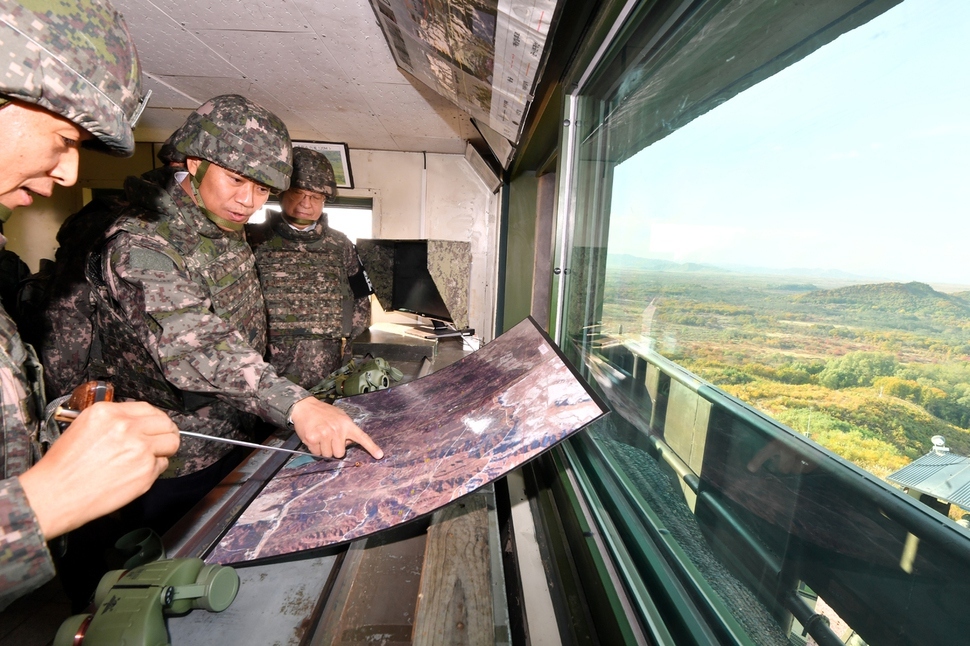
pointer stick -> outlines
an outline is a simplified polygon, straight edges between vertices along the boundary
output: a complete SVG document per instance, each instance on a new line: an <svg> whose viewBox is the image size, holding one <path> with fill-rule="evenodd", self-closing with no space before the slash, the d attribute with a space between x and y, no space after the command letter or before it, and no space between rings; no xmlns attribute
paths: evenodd
<svg viewBox="0 0 970 646"><path fill-rule="evenodd" d="M283 448L243 441L213 436L192 432L179 430L180 435L205 440L224 443L262 450L267 450L281 452L298 455L305 455L320 461L323 458L305 451L293 450ZM57 421L70 423L81 413L79 411L63 407L58 407L53 417Z"/></svg>
<svg viewBox="0 0 970 646"><path fill-rule="evenodd" d="M298 455L303 455L311 457L318 461L324 458L304 451L294 450L231 439L213 436L192 432L179 430L180 435L206 440L236 445L256 449L276 451Z"/></svg>

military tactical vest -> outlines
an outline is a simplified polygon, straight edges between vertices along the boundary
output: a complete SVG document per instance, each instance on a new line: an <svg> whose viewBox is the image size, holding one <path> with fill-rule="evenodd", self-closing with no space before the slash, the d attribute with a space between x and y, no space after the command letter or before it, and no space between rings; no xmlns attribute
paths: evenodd
<svg viewBox="0 0 970 646"><path fill-rule="evenodd" d="M258 354L265 354L267 341L265 310L252 252L242 235L223 232L199 215L202 232L186 220L178 208L194 208L187 198L174 203L161 214L137 208L124 214L107 233L108 241L99 253L93 253L89 260L87 272L96 306L96 325L98 332L92 350L91 377L111 380L119 396L144 400L166 409L185 412L195 410L213 401L215 397L182 391L169 383L110 293L103 275L109 263L101 254L112 240L123 233L132 235L133 246L163 254L181 271L186 271L208 294L213 312L241 333Z"/></svg>
<svg viewBox="0 0 970 646"><path fill-rule="evenodd" d="M42 390L39 385L39 365L29 347L21 342L14 322L4 311L0 310L0 385L3 395L1 417L3 434L0 445L0 475L4 479L22 474L40 457L37 453L37 436L42 415Z"/></svg>
<svg viewBox="0 0 970 646"><path fill-rule="evenodd" d="M269 318L269 336L274 340L283 337L327 339L347 338L352 332L354 300L348 279L343 247L327 233L329 228L321 221L307 231L296 231L279 216L272 216L268 224L251 231L250 241L253 247Z"/></svg>

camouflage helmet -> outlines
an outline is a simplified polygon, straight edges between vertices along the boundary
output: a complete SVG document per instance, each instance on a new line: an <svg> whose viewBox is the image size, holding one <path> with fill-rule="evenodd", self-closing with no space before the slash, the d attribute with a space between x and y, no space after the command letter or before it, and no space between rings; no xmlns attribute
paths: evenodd
<svg viewBox="0 0 970 646"><path fill-rule="evenodd" d="M292 146L286 126L275 114L239 95L223 95L211 99L199 107L172 136L181 135L175 143L176 151L187 157L193 157L208 161L272 189L283 191L289 187L292 168Z"/></svg>
<svg viewBox="0 0 970 646"><path fill-rule="evenodd" d="M335 174L332 165L323 153L305 147L295 147L293 151L293 164L292 187L323 194L330 198L334 197L336 190Z"/></svg>
<svg viewBox="0 0 970 646"><path fill-rule="evenodd" d="M8 100L18 100L45 108L71 121L94 136L84 145L122 156L130 156L134 151L133 127L144 107L139 60L128 30L120 14L105 0L40 1L36 0L0 0L0 50L4 55L0 93L0 106Z"/></svg>
<svg viewBox="0 0 970 646"><path fill-rule="evenodd" d="M185 156L178 152L177 147L172 143L167 141L162 144L157 153L156 156L163 164L184 164L186 160Z"/></svg>
<svg viewBox="0 0 970 646"><path fill-rule="evenodd" d="M184 164L186 160L186 156L178 151L177 145L184 136L185 124L184 124L169 136L159 149L156 155L159 160L165 164Z"/></svg>

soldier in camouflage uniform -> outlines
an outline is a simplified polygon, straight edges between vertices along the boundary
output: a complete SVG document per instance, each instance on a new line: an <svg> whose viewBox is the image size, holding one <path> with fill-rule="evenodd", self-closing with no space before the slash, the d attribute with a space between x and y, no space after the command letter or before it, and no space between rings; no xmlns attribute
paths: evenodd
<svg viewBox="0 0 970 646"><path fill-rule="evenodd" d="M53 563L45 541L119 508L146 490L178 447L177 429L166 416L145 403L98 403L85 410L43 455L44 449L54 438L40 431L44 404L38 364L29 347L24 345L10 318L0 311L0 472L0 609L53 576ZM122 19L106 1L80 0L34 11L9 0L0 0L0 48L3 64L0 85L0 220L5 220L17 206L30 205L34 194L49 195L55 183L71 186L76 180L79 142L119 155L131 155L134 149L132 127L141 103L140 72L134 47Z"/></svg>
<svg viewBox="0 0 970 646"><path fill-rule="evenodd" d="M266 342L266 314L252 252L242 231L246 221L267 199L271 189L284 190L289 187L292 153L287 128L274 114L238 95L223 95L201 105L182 127L177 150L186 157L187 173L178 173L167 186L132 177L125 182L129 207L110 230L99 261L88 263L88 277L96 301L98 337L92 349L92 376L112 380L119 396L147 401L165 410L181 429L229 438L250 439L247 424L253 415L280 427L290 423L312 452L328 457L343 457L347 445L356 441L378 458L382 451L340 410L317 401L306 390L281 377L263 359ZM199 474L212 472L229 452L225 444L186 438L168 470L153 487L161 498L153 503L165 508L188 488L200 498L214 482ZM149 526L161 521L145 518Z"/></svg>
<svg viewBox="0 0 970 646"><path fill-rule="evenodd" d="M269 361L279 374L306 388L313 387L351 358L350 341L369 326L371 313L367 278L353 245L344 234L330 228L323 210L326 201L335 195L336 183L333 169L325 154L298 146L293 153L293 173L290 188L281 195L282 214L272 213L264 224L249 227L250 243L253 247L269 317Z"/></svg>
<svg viewBox="0 0 970 646"><path fill-rule="evenodd" d="M127 206L122 197L96 197L79 211L66 219L57 233L58 248L52 268L47 275L34 275L29 283L35 293L21 299L22 317L37 339L28 341L35 344L44 366L45 385L48 399L66 395L86 379L93 332L93 307L90 290L85 275L88 253L104 243L105 233ZM155 184L167 184L178 170L184 170L186 158L175 150L175 142L180 134L177 130L162 146L156 156L165 165L142 174L142 179Z"/></svg>

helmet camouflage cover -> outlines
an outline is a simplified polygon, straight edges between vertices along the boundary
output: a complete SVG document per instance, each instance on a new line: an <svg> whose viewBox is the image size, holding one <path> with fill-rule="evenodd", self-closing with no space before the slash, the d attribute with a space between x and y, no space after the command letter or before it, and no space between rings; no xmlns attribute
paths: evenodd
<svg viewBox="0 0 970 646"><path fill-rule="evenodd" d="M140 66L135 48L121 15L105 0L0 0L0 50L4 57L0 70L0 96L37 105L68 119L94 136L85 145L123 156L131 155L134 150L133 125L143 109Z"/></svg>
<svg viewBox="0 0 970 646"><path fill-rule="evenodd" d="M169 164L175 163L184 164L186 160L185 155L178 151L178 143L184 138L185 124L184 124L170 135L159 149L156 156L162 163Z"/></svg>
<svg viewBox="0 0 970 646"><path fill-rule="evenodd" d="M323 153L305 147L295 147L293 153L293 164L292 187L323 194L332 199L336 191L336 184L335 175L332 165Z"/></svg>
<svg viewBox="0 0 970 646"><path fill-rule="evenodd" d="M199 107L173 135L177 152L185 156L206 160L258 183L279 191L289 188L292 166L292 146L286 125L275 114L239 95L223 95L211 99Z"/></svg>

